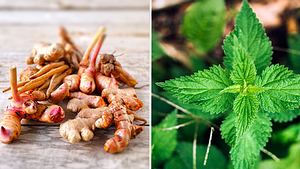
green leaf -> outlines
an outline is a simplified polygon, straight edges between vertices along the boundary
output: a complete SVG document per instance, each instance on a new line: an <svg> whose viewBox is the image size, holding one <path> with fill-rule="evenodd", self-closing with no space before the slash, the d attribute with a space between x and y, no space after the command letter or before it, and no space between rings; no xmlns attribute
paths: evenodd
<svg viewBox="0 0 300 169"><path fill-rule="evenodd" d="M236 138L235 144L232 148L230 152L232 161L235 169L252 169L254 166L259 157L260 151L266 144L266 143L271 135L271 131L272 131L270 119L264 114L262 113L258 113L258 115L253 122L249 128L244 132L242 136Z"/></svg>
<svg viewBox="0 0 300 169"><path fill-rule="evenodd" d="M233 95L229 93L220 93L223 89L231 85L232 83L229 77L229 72L224 69L220 66L214 66L207 70L201 71L191 76L185 76L171 80L166 81L163 83L157 83L157 85L161 87L172 95L176 97L180 100L187 103L197 104L203 111L217 114L223 112L227 110L231 107L233 100Z"/></svg>
<svg viewBox="0 0 300 169"><path fill-rule="evenodd" d="M261 106L265 111L270 112L285 112L288 110L292 110L300 106L300 78L295 75L285 67L277 65L273 65L266 68L262 73L261 78L256 79L256 85L264 89L265 90L258 95L261 102Z"/></svg>
<svg viewBox="0 0 300 169"><path fill-rule="evenodd" d="M256 96L254 95L247 95L239 94L235 100L234 102L233 109L234 112L237 118L235 124L236 124L237 134L238 137L242 135L248 128L256 117L257 111L258 113L259 102Z"/></svg>
<svg viewBox="0 0 300 169"><path fill-rule="evenodd" d="M210 148L210 152L208 158L208 160L206 166L203 165L205 155L207 147L208 146L197 145L196 150L197 169L198 168L213 169L223 169L226 164L226 160L224 156L215 146L211 146ZM179 156L175 156L175 160L171 160L166 164L165 169L181 169L185 168L188 169L192 169L193 167L193 144L189 142L179 142L176 151L178 155Z"/></svg>
<svg viewBox="0 0 300 169"><path fill-rule="evenodd" d="M221 133L222 137L229 146L233 147L235 145L236 135L236 129L235 125L236 121L236 117L234 113L230 113L227 117L223 122L220 129L221 131Z"/></svg>
<svg viewBox="0 0 300 169"><path fill-rule="evenodd" d="M164 169L181 169L186 168L186 165L183 161L179 156L173 156L170 160L166 162Z"/></svg>
<svg viewBox="0 0 300 169"><path fill-rule="evenodd" d="M236 22L234 31L229 34L224 41L224 45L223 47L225 55L224 60L224 64L230 69L232 69L234 56L234 39L238 39L238 43L247 53L251 54L248 57L252 59L254 62L258 72L260 72L268 66L269 66L271 62L272 50L271 43L265 32L265 31L262 25L256 17L255 13L253 11L246 0L244 0L241 10L236 18Z"/></svg>
<svg viewBox="0 0 300 169"><path fill-rule="evenodd" d="M195 47L201 52L205 53L214 48L221 39L222 37L225 26L225 19L226 13L224 0L211 0L207 1L202 1L193 3L187 10L184 16L182 26L181 24L182 33L188 40L192 42Z"/></svg>
<svg viewBox="0 0 300 169"><path fill-rule="evenodd" d="M292 125L285 129L274 134L274 135L271 139L279 142L282 144L289 144L293 143L300 142L300 123L298 124L296 124Z"/></svg>
<svg viewBox="0 0 300 169"><path fill-rule="evenodd" d="M164 161L168 159L172 156L172 154L176 147L177 143L177 130L161 130L164 128L172 127L177 125L177 117L176 119L177 110L175 110L167 116L159 125L153 127L152 130L152 162L153 166L157 166L161 164Z"/></svg>
<svg viewBox="0 0 300 169"><path fill-rule="evenodd" d="M292 110L288 110L281 112L273 112L269 113L269 115L271 118L273 120L277 122L287 122L292 121L292 120L300 115L300 109L298 108L299 109Z"/></svg>
<svg viewBox="0 0 300 169"><path fill-rule="evenodd" d="M233 67L230 76L231 80L235 83L240 84L242 85L246 83L250 84L254 82L256 78L256 69L253 61L249 59L249 55L243 48L238 46L238 44L237 43L235 47L233 47L234 53Z"/></svg>
<svg viewBox="0 0 300 169"><path fill-rule="evenodd" d="M157 33L153 31L152 34L152 39L151 37L152 41L152 61L155 61L160 58L164 55L165 55L165 54L160 45L159 40Z"/></svg>

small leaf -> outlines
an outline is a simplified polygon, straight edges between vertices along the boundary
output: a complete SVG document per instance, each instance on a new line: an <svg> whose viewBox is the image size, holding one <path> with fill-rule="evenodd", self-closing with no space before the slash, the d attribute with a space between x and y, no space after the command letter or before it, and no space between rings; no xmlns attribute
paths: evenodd
<svg viewBox="0 0 300 169"><path fill-rule="evenodd" d="M261 78L256 79L256 85L265 89L258 96L261 101L261 106L265 111L270 112L285 112L288 110L292 110L300 106L300 77L295 75L285 67L277 65L273 65L266 68L262 73Z"/></svg>
<svg viewBox="0 0 300 169"><path fill-rule="evenodd" d="M157 85L161 87L172 95L176 97L180 100L187 103L197 104L203 111L212 113L213 114L217 114L225 111L231 107L234 98L232 94L228 93L220 93L223 89L231 85L232 83L229 77L229 73L224 69L220 66L214 66L207 70L201 71L191 76L185 76L171 80L166 81L163 83L157 83Z"/></svg>
<svg viewBox="0 0 300 169"><path fill-rule="evenodd" d="M246 0L244 0L241 10L237 17L234 31L229 34L224 41L224 45L223 47L225 55L224 62L227 68L232 69L234 56L234 38L238 39L238 44L248 53L252 55L248 55L254 62L258 72L260 72L264 69L271 64L272 49L270 40L268 38L262 25L256 17L255 13L253 11Z"/></svg>
<svg viewBox="0 0 300 169"><path fill-rule="evenodd" d="M233 147L235 145L236 135L236 129L235 125L236 121L236 117L234 113L230 113L227 117L223 122L221 126L221 133L222 137L229 146Z"/></svg>
<svg viewBox="0 0 300 169"><path fill-rule="evenodd" d="M233 163L235 169L252 169L257 161L259 157L260 151L266 144L268 140L268 139L271 135L271 131L272 131L270 119L264 114L262 113L258 113L258 115L253 122L244 133L240 137L236 137L235 145L232 148L230 152Z"/></svg>
<svg viewBox="0 0 300 169"><path fill-rule="evenodd" d="M239 84L244 85L242 84L248 83L246 84L251 84L255 81L256 77L256 69L253 61L248 58L250 58L248 53L241 47L237 46L239 45L237 43L235 47L233 47L234 53L233 51L234 55L233 66L230 77L233 82Z"/></svg>
<svg viewBox="0 0 300 169"><path fill-rule="evenodd" d="M152 61L155 61L160 58L164 55L165 55L165 54L160 45L158 36L156 32L152 32L152 53L151 51L152 55Z"/></svg>
<svg viewBox="0 0 300 169"><path fill-rule="evenodd" d="M157 166L161 164L164 161L168 159L172 156L172 154L176 147L177 143L177 130L161 130L164 128L172 127L177 125L177 117L176 119L177 109L170 114L158 125L153 127L152 130L152 162L153 166Z"/></svg>
<svg viewBox="0 0 300 169"><path fill-rule="evenodd" d="M182 32L185 37L194 44L194 45L200 52L205 53L214 48L221 39L224 30L225 24L225 19L226 13L224 0L212 0L208 1L202 1L193 3L187 10L184 16L182 25L181 26Z"/></svg>
<svg viewBox="0 0 300 169"><path fill-rule="evenodd" d="M287 110L283 112L273 112L269 113L269 115L271 118L273 120L277 122L287 122L292 121L292 120L300 115L300 109L298 108L299 109L291 110Z"/></svg>
<svg viewBox="0 0 300 169"><path fill-rule="evenodd" d="M252 123L253 121L256 117L257 111L258 113L259 102L256 96L254 95L245 95L239 94L235 100L234 102L233 109L234 112L237 118L235 124L236 122L237 135L238 137L242 135L249 127Z"/></svg>

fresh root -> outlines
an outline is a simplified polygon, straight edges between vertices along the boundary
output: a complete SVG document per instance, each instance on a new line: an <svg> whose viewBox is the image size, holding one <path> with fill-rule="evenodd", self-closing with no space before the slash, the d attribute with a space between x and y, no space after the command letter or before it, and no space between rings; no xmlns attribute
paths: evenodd
<svg viewBox="0 0 300 169"><path fill-rule="evenodd" d="M27 66L27 68L23 70L20 74L20 81L22 82L29 81L31 76L37 72L38 72L38 69L36 67L32 66Z"/></svg>
<svg viewBox="0 0 300 169"><path fill-rule="evenodd" d="M134 87L137 83L137 82L128 72L123 69L121 65L116 59L113 54L102 54L100 58L100 61L98 67L99 71L104 75L109 77L112 75L118 80L122 82L131 87Z"/></svg>
<svg viewBox="0 0 300 169"><path fill-rule="evenodd" d="M104 32L103 34L101 34L97 42L96 47L96 48L90 61L89 67L85 69L83 73L81 75L80 83L79 87L81 91L87 94L91 94L95 89L96 87L94 78L95 78L96 69L95 66L98 54L100 50L104 40L105 36Z"/></svg>
<svg viewBox="0 0 300 169"><path fill-rule="evenodd" d="M12 95L12 100L10 105L6 109L3 117L0 121L0 140L4 143L10 143L19 137L21 130L21 119L30 119L48 122L61 122L64 117L64 113L61 106L59 112L57 106L53 112L48 109L54 109L50 107L46 109L48 107L37 102L32 99L32 95L24 93L20 95L17 88L17 71L15 66L10 69L10 84ZM47 115L50 120L46 120ZM60 113L53 113L57 111ZM49 111L43 111L47 110Z"/></svg>
<svg viewBox="0 0 300 169"><path fill-rule="evenodd" d="M93 108L104 107L106 106L106 104L104 100L101 96L92 95L88 95L84 93L80 92L71 92L69 95L70 98L76 98L81 100L88 105L88 106Z"/></svg>
<svg viewBox="0 0 300 169"><path fill-rule="evenodd" d="M82 54L81 50L77 47L69 35L67 31L64 27L60 27L59 32L59 37L60 35L62 45L64 46L65 54L64 61L65 59L70 66L70 67L76 70L80 69L79 68L79 63L81 59L83 54Z"/></svg>
<svg viewBox="0 0 300 169"><path fill-rule="evenodd" d="M21 93L31 90L35 89L43 85L48 79L49 78L55 74L61 73L62 72L69 68L69 66L65 65L58 67L54 69L53 69L46 73L41 76L37 77L38 78L33 79L27 83L19 89L19 93Z"/></svg>
<svg viewBox="0 0 300 169"><path fill-rule="evenodd" d="M43 75L53 69L64 65L66 64L62 61L60 62L56 62L48 64L40 69L39 71L30 76L30 79L34 79L35 78Z"/></svg>
<svg viewBox="0 0 300 169"><path fill-rule="evenodd" d="M124 150L128 145L131 138L135 138L139 133L143 131L143 127L141 126L134 125L132 116L128 115L127 110L126 112L126 107L118 104L114 107L113 115L113 119L116 127L116 130L114 134L114 137L107 140L104 146L104 150L107 152L112 153L118 153L124 151ZM95 124L98 128L97 123L98 119ZM111 104L115 104L117 103L113 103Z"/></svg>
<svg viewBox="0 0 300 169"><path fill-rule="evenodd" d="M106 111L107 107L102 107L94 109L93 108L89 108L87 104L81 100L76 98L74 98L69 101L68 105L68 109L75 112L79 112L76 117L76 118L72 120L68 120L68 121L60 125L60 127L59 131L61 136L69 142L72 143L76 143L82 140L85 141L90 141L94 136L95 125L95 121L102 116L103 112Z"/></svg>
<svg viewBox="0 0 300 169"><path fill-rule="evenodd" d="M64 78L64 83L66 83L68 85L70 92L77 91L79 89L80 79L79 75L75 74L71 75L69 75Z"/></svg>
<svg viewBox="0 0 300 169"><path fill-rule="evenodd" d="M10 104L5 110L4 115L0 121L0 141L4 143L10 143L18 138L21 132L21 123L22 119L31 120L48 123L58 123L63 121L65 117L65 113L62 107L55 105L65 99L68 101L66 110L77 113L75 119L69 120L61 124L59 130L60 135L66 140L71 143L76 143L80 141L90 141L94 136L94 132L95 128L106 129L113 125L117 128L116 129L113 137L107 140L104 146L105 151L111 153L118 153L124 151L131 139L136 137L139 133L143 131L143 127L148 121L136 115L136 111L141 109L143 105L142 101L137 97L134 87L138 82L128 73L124 70L113 54L102 54L99 62L96 61L105 38L105 28L101 27L96 34L83 55L81 51L75 44L64 27L59 29L60 43L42 43L34 47L31 54L26 61L29 66L20 74L20 83L17 82L17 76L16 67L10 68L10 87L3 90L3 92L11 90L12 95ZM129 88L120 88L120 83L126 84Z"/></svg>
<svg viewBox="0 0 300 169"><path fill-rule="evenodd" d="M27 59L27 63L32 63L31 61L32 59L34 64L42 65L46 63L47 62L53 62L58 60L64 55L64 51L63 46L57 43L50 44L46 43L43 43L36 45L33 49L30 56Z"/></svg>
<svg viewBox="0 0 300 169"><path fill-rule="evenodd" d="M64 72L60 74L54 74L51 79L50 82L49 86L46 92L47 97L51 96L50 95L57 86L63 81L65 77L72 73L72 69L70 68L68 69Z"/></svg>
<svg viewBox="0 0 300 169"><path fill-rule="evenodd" d="M48 100L54 103L57 103L65 99L69 94L69 88L67 84L65 83L64 83L60 85L56 90L52 92L50 96L50 100Z"/></svg>

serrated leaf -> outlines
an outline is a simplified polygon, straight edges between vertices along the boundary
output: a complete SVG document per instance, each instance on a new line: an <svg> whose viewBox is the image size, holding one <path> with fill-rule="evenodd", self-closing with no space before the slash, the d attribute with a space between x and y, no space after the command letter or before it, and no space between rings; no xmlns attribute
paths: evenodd
<svg viewBox="0 0 300 169"><path fill-rule="evenodd" d="M208 146L198 145L197 144L196 151L197 168L214 169L223 169L226 164L226 160L224 156L215 146L211 146L210 148L210 152L208 158L208 160L206 166L203 165L205 155L207 147ZM179 142L176 151L178 155L178 156L174 158L178 159L176 161L172 160L171 161L171 162L166 165L165 169L175 169L181 167L180 169L186 168L187 169L192 169L193 167L193 144L189 142ZM218 161L218 163L215 162Z"/></svg>
<svg viewBox="0 0 300 169"><path fill-rule="evenodd" d="M151 37L152 45L152 53L151 51L152 57L152 61L155 61L160 58L164 55L166 54L164 52L160 45L157 33L156 32L152 32L152 39Z"/></svg>
<svg viewBox="0 0 300 169"><path fill-rule="evenodd" d="M265 32L265 31L262 25L256 17L255 13L253 11L246 0L244 0L241 10L236 18L236 22L234 30L228 35L224 41L224 45L223 47L225 55L224 59L224 63L230 70L233 65L234 53L233 55L234 39L236 38L241 47L250 54L249 56L254 62L258 72L260 72L268 66L269 66L271 62L272 50L271 43Z"/></svg>
<svg viewBox="0 0 300 169"><path fill-rule="evenodd" d="M281 112L273 112L269 113L269 115L271 118L273 120L277 122L287 122L292 121L292 120L300 115L300 109L298 108L299 109L292 110L288 110Z"/></svg>
<svg viewBox="0 0 300 169"><path fill-rule="evenodd" d="M234 98L232 94L228 93L220 93L223 89L231 85L232 83L229 77L229 72L228 72L220 66L214 66L207 70L201 71L191 76L185 76L171 80L166 81L163 83L157 83L157 85L161 87L168 92L182 101L188 103L197 104L203 111L217 114L225 111L231 107Z"/></svg>
<svg viewBox="0 0 300 169"><path fill-rule="evenodd" d="M230 113L223 122L220 129L221 131L221 133L222 137L229 146L233 147L235 145L236 135L236 129L235 125L236 121L236 117L234 113Z"/></svg>
<svg viewBox="0 0 300 169"><path fill-rule="evenodd" d="M235 100L233 106L233 111L237 118L235 123L237 131L237 135L238 137L242 135L251 125L256 117L258 111L259 103L259 102L256 96L254 95L247 95L239 94Z"/></svg>
<svg viewBox="0 0 300 169"><path fill-rule="evenodd" d="M153 166L157 166L172 156L172 154L176 147L177 143L177 130L161 130L164 128L172 127L177 125L177 120L176 113L177 115L177 110L175 110L167 116L159 125L153 127L152 130L152 162Z"/></svg>
<svg viewBox="0 0 300 169"><path fill-rule="evenodd" d="M220 40L222 36L226 22L225 18L226 14L224 0L212 0L208 1L203 1L194 3L189 7L185 13L181 27L183 35L190 41L192 42L197 49L201 52L205 53L210 50L214 48Z"/></svg>
<svg viewBox="0 0 300 169"><path fill-rule="evenodd" d="M249 54L241 47L237 44L233 48L233 55L234 53L233 65L232 70L230 76L231 80L235 83L243 85L243 84L248 83L246 84L251 84L255 81L256 77L256 69L253 60L250 60L249 58Z"/></svg>
<svg viewBox="0 0 300 169"><path fill-rule="evenodd" d="M286 68L282 66L277 65L273 65L266 68L262 73L261 78L256 79L256 85L263 88L265 92L261 92L258 96L261 101L261 106L265 111L270 112L285 112L288 110L292 110L300 106L300 80L299 76L294 75L293 73Z"/></svg>
<svg viewBox="0 0 300 169"><path fill-rule="evenodd" d="M270 119L264 114L262 113L258 113L258 115L255 119L251 125L240 137L236 137L235 145L232 148L230 152L232 161L235 169L252 169L254 166L259 157L260 150L265 146L268 139L271 135L271 131L272 131Z"/></svg>

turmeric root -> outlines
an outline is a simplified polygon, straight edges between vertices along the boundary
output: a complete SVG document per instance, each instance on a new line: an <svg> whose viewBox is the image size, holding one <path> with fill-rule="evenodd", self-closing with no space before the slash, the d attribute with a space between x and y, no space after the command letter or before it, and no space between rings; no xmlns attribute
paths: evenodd
<svg viewBox="0 0 300 169"><path fill-rule="evenodd" d="M92 95L88 95L81 92L73 92L69 94L69 97L72 98L76 98L81 100L87 104L88 106L93 108L102 107L106 106L106 104L104 100L101 96Z"/></svg>
<svg viewBox="0 0 300 169"><path fill-rule="evenodd" d="M99 92L102 92L103 89L109 88L109 87L112 82L111 83L112 79L112 78L105 76L101 73L100 72L96 72L95 80L96 86ZM116 82L114 82L114 85L118 86L118 83Z"/></svg>
<svg viewBox="0 0 300 169"><path fill-rule="evenodd" d="M104 75L109 77L112 75L118 80L126 84L131 87L134 87L137 83L137 81L127 72L123 69L121 65L115 58L113 54L102 54L100 58L99 66L98 67L100 72Z"/></svg>
<svg viewBox="0 0 300 169"><path fill-rule="evenodd" d="M129 116L126 111L126 107L121 105L117 104L115 108L115 110L113 114L114 119L113 119L116 126L116 130L114 134L114 137L107 140L104 146L104 150L107 152L112 153L118 153L124 151L124 149L128 146L130 138L135 138L139 133L143 131L143 127L141 126L133 125L133 118L130 118L130 114ZM95 124L98 128L97 123L98 119Z"/></svg>
<svg viewBox="0 0 300 169"><path fill-rule="evenodd" d="M133 88L119 89L116 81L114 77L113 78L112 76L111 81L109 88L103 90L102 93L102 97L107 99L109 103L110 103L114 101L121 105L123 104L130 110L136 111L140 109L143 105L142 101L138 98L137 97L135 90Z"/></svg>

